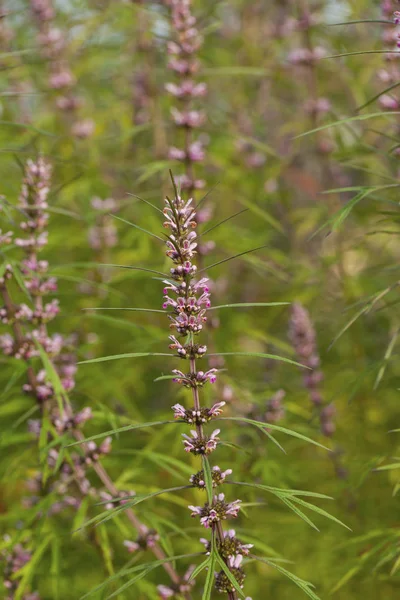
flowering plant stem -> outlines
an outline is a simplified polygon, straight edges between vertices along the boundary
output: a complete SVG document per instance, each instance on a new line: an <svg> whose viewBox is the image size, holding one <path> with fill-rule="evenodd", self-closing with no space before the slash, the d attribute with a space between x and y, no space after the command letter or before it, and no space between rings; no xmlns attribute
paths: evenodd
<svg viewBox="0 0 400 600"><path fill-rule="evenodd" d="M20 201L20 209L27 220L20 224L21 231L28 233L28 237L18 238L14 242L25 250L26 258L22 261L20 269L23 281L15 276L16 266L7 265L0 279L0 296L3 300L4 306L1 310L2 322L10 325L14 340L7 336L2 336L1 343L4 353L23 360L27 366L27 382L23 389L35 399L43 416L47 411L57 433L62 434L69 431L77 441L82 442L85 438L78 426L91 416L89 408L74 415L66 392L74 386L70 370L69 377L60 373L60 384L62 392L56 402L57 392L53 384L44 378L41 370L36 371L31 362L32 357L41 355L58 377L61 343L57 345L50 343L55 339L49 336L46 322L56 316L58 305L57 301L47 304L43 303L43 296L56 289L56 280L45 276L48 266L48 262L39 260L38 252L47 242L47 233L46 228L48 219L46 198L49 191L50 167L41 157L37 161L28 161ZM103 452L89 442L82 444L86 460L82 463L74 464L67 480L75 480L78 486L80 496L86 496L90 491L98 492L86 486L85 473L85 465L91 466L110 495L115 498L121 498L121 492L117 489L108 473L98 459ZM145 545L159 561L168 558L157 541L157 533L148 529L129 506L124 512L142 539L151 538L151 544ZM14 276L19 287L23 284L32 297L33 310L26 305L18 305L14 303L8 288L8 281ZM179 586L181 580L173 565L166 561L161 564L175 586ZM11 243L11 233L0 238L3 243ZM184 599L190 600L190 593L183 593ZM75 503L79 506L80 499L75 498ZM109 442L103 447L109 451ZM58 453L54 447L50 452Z"/></svg>
<svg viewBox="0 0 400 600"><path fill-rule="evenodd" d="M169 270L172 281L165 280L163 309L173 308L168 314L172 327L183 340L179 341L174 335L170 336L170 349L176 350L178 358L189 361L189 374L174 368L174 382L191 389L193 408L188 409L177 403L173 407L175 418L192 425L191 436L183 433L183 442L185 451L201 457L203 462L203 469L191 476L190 481L193 486L207 492L208 500L203 506L189 506L192 512L192 517L200 517L200 523L212 532L212 541L201 540L205 545L208 553L217 554L225 564L225 568L216 574L215 585L218 592L227 594L229 600L237 600L236 590L241 589L246 575L241 567L243 556L248 554L250 545L243 544L235 535L235 530L223 531L222 520L238 517L241 501L226 502L224 493L213 494L213 489L219 487L233 470L222 471L217 465L210 472L207 456L217 448L220 430L216 428L209 437L204 431L204 425L217 417L221 412L225 402L218 402L210 408L200 406L199 388L209 383L215 383L217 369L212 368L205 372L197 370L196 359L205 357L208 347L195 341L207 319L207 311L210 307L210 296L207 277L197 279L198 270L192 259L197 253L197 233L193 230L197 227L196 210L192 205L193 199L186 200L182 199L172 177L175 194L173 201L166 197L164 212L166 219L163 226L171 230L166 242L168 256L175 265ZM182 587L174 590L161 586L162 597L167 598L186 589Z"/></svg>

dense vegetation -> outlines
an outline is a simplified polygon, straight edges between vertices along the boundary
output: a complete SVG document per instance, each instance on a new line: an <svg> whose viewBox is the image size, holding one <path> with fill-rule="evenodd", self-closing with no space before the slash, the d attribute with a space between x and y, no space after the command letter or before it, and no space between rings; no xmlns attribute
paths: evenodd
<svg viewBox="0 0 400 600"><path fill-rule="evenodd" d="M398 319L400 113L397 2L356 0L159 0L3 0L0 4L0 194L0 561L1 597L10 600L206 598L288 599L395 600L400 592L399 483ZM210 279L185 297L186 307L177 307L173 281L194 286L203 277ZM217 509L236 519L219 521L203 503L213 504L213 481L226 496ZM208 452L195 448L205 422L216 418L218 423L206 425ZM192 397L203 412L191 423Z"/></svg>

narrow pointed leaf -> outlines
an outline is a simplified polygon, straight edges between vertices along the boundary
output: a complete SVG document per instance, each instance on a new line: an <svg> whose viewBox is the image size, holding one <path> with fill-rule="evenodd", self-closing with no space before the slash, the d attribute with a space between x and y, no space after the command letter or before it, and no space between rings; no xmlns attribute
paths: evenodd
<svg viewBox="0 0 400 600"><path fill-rule="evenodd" d="M66 447L69 447L82 444L90 441L95 440L114 435L127 431L131 431L136 429L140 429L154 426L175 423L179 423L179 421L173 420L169 420L165 421L160 421L143 423L132 425L124 426L120 428L114 429L109 431L76 441L70 444L66 445Z"/></svg>
<svg viewBox="0 0 400 600"><path fill-rule="evenodd" d="M372 118L385 117L399 115L400 113L399 111L392 111L390 112L380 112L368 114L360 115L343 119L321 126L298 135L293 138L295 139L307 136L317 132L349 123L359 121L367 120Z"/></svg>
<svg viewBox="0 0 400 600"><path fill-rule="evenodd" d="M284 575L294 583L313 600L320 600L320 598L316 595L312 589L313 585L306 581L301 579L290 572L273 561L253 555L249 555L257 560L265 563L277 570Z"/></svg>
<svg viewBox="0 0 400 600"><path fill-rule="evenodd" d="M220 556L216 550L216 561L219 565L231 583L234 588L241 598L245 598L245 596L236 579L233 575L228 567Z"/></svg>
<svg viewBox="0 0 400 600"><path fill-rule="evenodd" d="M284 362L303 368L309 368L302 364L287 358L265 353L253 352L225 352L223 353L216 353L208 354L208 356L232 356L255 357L262 358Z"/></svg>
<svg viewBox="0 0 400 600"><path fill-rule="evenodd" d="M167 357L175 356L174 354L160 353L143 352L141 353L128 353L124 354L107 356L78 362L77 364L86 364L103 362L121 359L128 358L134 358L154 356L169 356Z"/></svg>
<svg viewBox="0 0 400 600"><path fill-rule="evenodd" d="M265 245L260 247L259 247L242 252L212 264L199 270L198 273L203 273L201 272L207 271L214 267L234 259L254 252L267 247L269 246Z"/></svg>
<svg viewBox="0 0 400 600"><path fill-rule="evenodd" d="M118 216L110 213L109 216L110 216L130 226L135 228L160 241L164 244L165 240L159 236L137 225Z"/></svg>
<svg viewBox="0 0 400 600"><path fill-rule="evenodd" d="M323 445L297 432L275 425L268 423L268 428L278 431L312 444L322 448L326 450L331 451L330 449ZM266 424L262 422L249 419L242 417L219 417L215 420L225 420L240 421L248 423L255 426L266 426Z"/></svg>
<svg viewBox="0 0 400 600"><path fill-rule="evenodd" d="M223 305L213 306L207 309L208 311L213 310L224 308L238 308L240 307L244 308L259 307L266 307L279 306L290 305L290 302L275 302L259 303L243 303L227 304Z"/></svg>

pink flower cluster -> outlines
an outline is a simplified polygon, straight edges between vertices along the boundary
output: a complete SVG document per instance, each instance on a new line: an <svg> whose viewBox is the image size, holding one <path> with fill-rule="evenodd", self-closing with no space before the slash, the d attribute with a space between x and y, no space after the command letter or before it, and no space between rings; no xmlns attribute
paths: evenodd
<svg viewBox="0 0 400 600"><path fill-rule="evenodd" d="M197 82L194 78L200 68L197 54L202 45L203 40L197 28L197 21L192 13L190 0L173 0L168 3L171 13L171 25L174 39L168 43L168 53L170 57L168 67L176 74L177 82L170 82L166 84L165 89L172 97L180 102L179 108L175 107L171 108L171 115L175 126L183 130L183 147L178 148L174 146L169 149L169 158L184 163L185 171L179 180L182 189L188 191L190 196L194 190L204 187L204 181L196 178L193 172L193 163L202 162L205 157L204 142L199 138L194 141L193 136L194 131L203 125L206 119L204 112L193 108L193 100L204 97L207 93L207 85L203 82Z"/></svg>
<svg viewBox="0 0 400 600"><path fill-rule="evenodd" d="M222 408L226 403L223 401L215 404L210 408L193 409L189 410L185 409L181 404L175 404L172 408L174 412L174 419L180 419L190 424L202 425L210 421L213 417L217 417L222 412Z"/></svg>
<svg viewBox="0 0 400 600"><path fill-rule="evenodd" d="M385 55L386 66L378 71L378 76L387 88L399 81L400 74L400 70L398 66L398 60L400 52L394 52L400 45L400 31L399 27L400 21L400 12L394 10L396 3L392 0L382 0L381 7L383 17L394 22L394 27L385 27L383 31L382 38L383 46L389 51ZM400 101L398 95L397 90L392 90L379 96L379 103L383 110L394 111L399 110L400 106ZM399 153L398 149L395 149L396 154Z"/></svg>
<svg viewBox="0 0 400 600"><path fill-rule="evenodd" d="M184 595L190 592L195 583L194 579L190 579L191 576L196 566L191 565L187 570L180 582L176 584L172 584L168 586L161 584L157 586L157 588L159 595L162 600L166 600L171 598L182 597L182 593Z"/></svg>
<svg viewBox="0 0 400 600"><path fill-rule="evenodd" d="M95 223L88 229L88 239L90 247L95 250L99 251L117 246L118 241L117 230L113 220L108 213L116 211L119 207L117 201L112 198L107 198L103 200L97 197L94 197L91 202L91 206L96 210Z"/></svg>
<svg viewBox="0 0 400 600"><path fill-rule="evenodd" d="M145 550L149 549L154 548L158 541L160 537L155 530L149 529L143 525L142 531L136 541L125 540L124 545L130 553L132 553L141 550Z"/></svg>
<svg viewBox="0 0 400 600"><path fill-rule="evenodd" d="M69 66L66 55L67 41L64 34L54 23L56 15L52 0L30 0L31 10L35 18L39 31L37 39L41 53L48 62L49 67L48 84L50 89L56 92L56 107L65 113L74 113L83 105L83 101L74 91L76 80ZM89 137L93 134L95 125L91 118L73 120L71 127L71 131L74 136L81 139Z"/></svg>
<svg viewBox="0 0 400 600"><path fill-rule="evenodd" d="M11 551L4 551L0 556L5 565L4 572L4 579L3 584L7 591L7 595L4 600L13 600L15 596L14 595L18 588L18 579L12 577L31 560L32 556L31 552L24 548L23 544L19 543L13 547ZM36 592L27 592L22 596L23 600L40 600L40 595Z"/></svg>
<svg viewBox="0 0 400 600"><path fill-rule="evenodd" d="M300 303L293 303L289 332L289 337L296 352L300 363L309 368L311 370L304 377L304 385L308 389L311 401L318 410L320 419L321 430L324 435L331 436L335 431L335 426L333 419L335 412L333 405L321 407L323 400L318 386L323 379L323 374L319 367L320 363L316 340L316 333L308 312Z"/></svg>
<svg viewBox="0 0 400 600"><path fill-rule="evenodd" d="M200 523L206 528L210 528L215 523L230 518L235 518L238 516L240 508L241 500L236 500L230 503L225 502L225 494L221 493L215 496L214 496L212 504L207 503L203 506L189 506L189 508L192 512L192 517L200 516Z"/></svg>
<svg viewBox="0 0 400 600"><path fill-rule="evenodd" d="M176 350L178 357L189 360L190 368L188 374L178 369L173 370L173 381L191 390L193 401L192 408L186 409L181 403L173 404L174 418L194 426L189 434L183 433L184 451L204 458L214 452L219 442L220 429L216 429L208 436L202 428L213 419L218 418L226 404L225 400L219 401L209 408L200 406L199 389L209 382L215 383L217 369L197 370L196 359L204 357L207 348L198 344L195 340L207 319L206 314L210 304L210 296L207 278L196 279L197 268L193 261L197 251L197 245L195 229L197 225L196 215L191 199L184 201L175 189L175 195L173 199L166 198L164 211L165 219L164 226L170 230L166 243L166 253L174 265L170 270L171 280L165 280L163 309L172 309L172 314L168 311L171 327L175 329L177 336L170 336L170 348ZM238 517L240 507L240 499L227 503L223 493L216 493L211 504L207 503L203 506L190 506L193 516L199 516L202 526L212 529L214 537L221 542L222 530L219 523L225 519ZM231 547L236 544L236 551L232 557L227 554L224 559L228 567L241 586L244 579L244 574L240 566L242 556L239 552L239 542L231 541ZM211 484L214 489L225 482L226 477L232 473L231 469L222 470L218 465L211 468ZM206 490L206 477L203 469L190 477L191 485L201 490ZM158 586L162 598L177 597L183 588L176 586ZM216 589L220 592L225 585L222 573L217 573L216 578ZM231 589L226 588L230 598L235 597ZM180 342L178 336L185 336L185 342Z"/></svg>

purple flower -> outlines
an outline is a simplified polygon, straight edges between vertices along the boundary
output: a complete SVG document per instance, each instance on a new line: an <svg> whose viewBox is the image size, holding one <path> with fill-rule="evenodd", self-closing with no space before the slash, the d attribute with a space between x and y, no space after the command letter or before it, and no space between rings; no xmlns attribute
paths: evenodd
<svg viewBox="0 0 400 600"><path fill-rule="evenodd" d="M221 430L217 429L212 432L211 436L200 436L197 431L191 430L192 437L185 434L182 434L185 452L190 452L196 455L208 455L216 449L219 438L217 437Z"/></svg>
<svg viewBox="0 0 400 600"><path fill-rule="evenodd" d="M214 488L215 488L222 484L225 480L225 478L233 472L232 469L227 469L224 471L221 470L219 466L214 466L211 471L212 477L212 483ZM204 471L202 470L197 473L192 475L189 480L192 485L200 489L205 489L205 482Z"/></svg>
<svg viewBox="0 0 400 600"><path fill-rule="evenodd" d="M203 506L189 506L189 508L192 512L192 517L200 516L200 523L206 528L210 528L215 523L228 518L236 518L239 512L241 500L236 500L230 503L225 502L225 495L221 493L216 496L214 496L212 506L207 503Z"/></svg>

